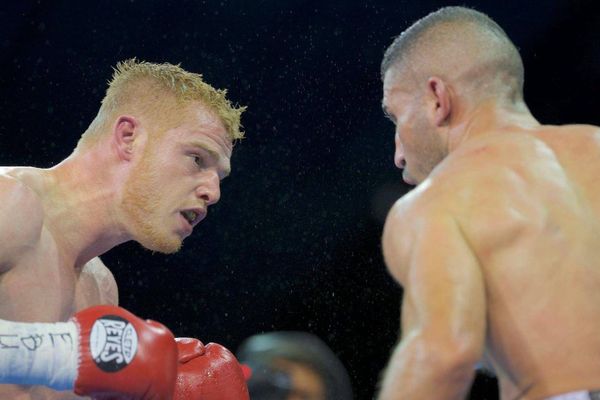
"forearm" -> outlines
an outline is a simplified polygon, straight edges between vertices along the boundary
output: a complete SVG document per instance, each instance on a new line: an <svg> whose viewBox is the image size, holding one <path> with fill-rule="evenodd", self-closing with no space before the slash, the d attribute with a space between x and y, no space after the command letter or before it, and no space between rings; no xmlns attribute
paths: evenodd
<svg viewBox="0 0 600 400"><path fill-rule="evenodd" d="M76 327L73 322L59 323L25 323L0 320L0 383L10 383L26 385L42 384L58 390L72 389L76 377L78 362L78 336Z"/></svg>
<svg viewBox="0 0 600 400"><path fill-rule="evenodd" d="M394 352L386 370L378 400L429 400L433 399L448 400L463 400L467 394L474 375L474 368L465 358L440 349L440 346L433 345L415 336L404 339Z"/></svg>
<svg viewBox="0 0 600 400"><path fill-rule="evenodd" d="M124 309L107 305L99 305L78 312L66 323L25 323L0 320L0 383L9 383L25 385L42 385L58 390L71 390L78 395L111 396L143 400L160 399L171 399L177 376L177 345L171 332L161 324L150 320L145 321Z"/></svg>

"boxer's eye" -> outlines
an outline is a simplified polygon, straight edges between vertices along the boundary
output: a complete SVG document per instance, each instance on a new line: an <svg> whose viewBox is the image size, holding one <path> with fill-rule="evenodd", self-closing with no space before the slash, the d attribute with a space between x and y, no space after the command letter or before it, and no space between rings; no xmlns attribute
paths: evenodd
<svg viewBox="0 0 600 400"><path fill-rule="evenodd" d="M194 161L199 167L204 168L205 166L206 165L203 157L199 156L195 155L197 156L193 156L194 160Z"/></svg>

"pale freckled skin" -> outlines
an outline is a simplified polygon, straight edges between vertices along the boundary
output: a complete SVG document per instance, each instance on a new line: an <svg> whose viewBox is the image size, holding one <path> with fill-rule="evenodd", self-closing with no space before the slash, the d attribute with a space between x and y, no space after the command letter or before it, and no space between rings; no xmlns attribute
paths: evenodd
<svg viewBox="0 0 600 400"><path fill-rule="evenodd" d="M189 108L189 116L182 125L170 129L157 139L148 140L144 119L124 117L122 125L122 142L112 141L120 132L89 149L74 153L60 164L48 170L25 167L0 167L0 200L4 206L0 214L0 298L0 318L13 321L38 322L66 321L78 311L97 304L118 304L118 290L113 275L97 256L127 240L135 240L155 251L175 252L192 230L181 215L181 211L195 209L205 212L220 199L220 181L230 173L232 142L220 120L199 103ZM41 386L31 387L0 384L0 398L12 398L22 400L50 400L83 398L69 392L56 392ZM18 235L7 227L20 226Z"/></svg>
<svg viewBox="0 0 600 400"><path fill-rule="evenodd" d="M180 248L185 233L167 232L162 228L173 220L153 219L148 216L176 215L183 210L197 208L205 212L209 206L217 202L220 197L220 181L230 172L231 142L225 139L225 130L220 122L200 114L181 126L166 133L149 147L149 152L145 153L127 182L124 198L124 204L129 215L133 218L141 236L148 239L139 241L146 247L168 253L173 253ZM192 153L186 149L202 146L207 153L202 160L205 165L199 166L197 161L198 151ZM195 126L204 126L203 130L196 130ZM172 159L178 159L178 163L168 162ZM162 168L153 168L152 165L160 165ZM181 198L187 199L182 203Z"/></svg>

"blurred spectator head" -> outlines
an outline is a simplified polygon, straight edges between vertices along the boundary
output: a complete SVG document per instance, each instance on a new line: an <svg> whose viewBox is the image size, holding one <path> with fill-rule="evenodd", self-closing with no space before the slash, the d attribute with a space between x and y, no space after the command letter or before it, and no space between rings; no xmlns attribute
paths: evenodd
<svg viewBox="0 0 600 400"><path fill-rule="evenodd" d="M251 400L352 400L352 391L348 374L342 363L325 343L314 335L304 332L280 331L255 335L245 340L239 348L237 354L238 359L252 369L252 374L248 382Z"/></svg>

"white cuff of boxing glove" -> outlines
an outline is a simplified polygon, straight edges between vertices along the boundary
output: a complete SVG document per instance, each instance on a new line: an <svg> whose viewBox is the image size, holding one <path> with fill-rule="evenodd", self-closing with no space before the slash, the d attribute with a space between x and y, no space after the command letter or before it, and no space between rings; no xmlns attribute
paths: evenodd
<svg viewBox="0 0 600 400"><path fill-rule="evenodd" d="M58 323L25 323L0 320L0 383L30 385L43 385L58 390L72 390L77 374L79 346L78 328L74 322Z"/></svg>

